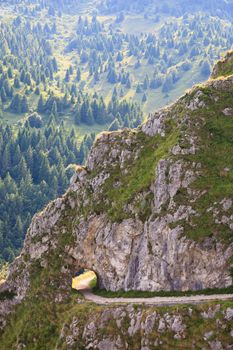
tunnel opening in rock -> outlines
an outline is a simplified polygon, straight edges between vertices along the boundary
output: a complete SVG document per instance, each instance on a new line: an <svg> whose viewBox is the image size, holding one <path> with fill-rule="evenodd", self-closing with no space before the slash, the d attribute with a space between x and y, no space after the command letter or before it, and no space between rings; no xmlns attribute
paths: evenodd
<svg viewBox="0 0 233 350"><path fill-rule="evenodd" d="M80 268L80 269L76 271L73 278L72 279L72 289L74 289L78 291L83 290L92 289L96 287L97 285L98 280L97 275L93 270L86 269L84 268Z"/></svg>

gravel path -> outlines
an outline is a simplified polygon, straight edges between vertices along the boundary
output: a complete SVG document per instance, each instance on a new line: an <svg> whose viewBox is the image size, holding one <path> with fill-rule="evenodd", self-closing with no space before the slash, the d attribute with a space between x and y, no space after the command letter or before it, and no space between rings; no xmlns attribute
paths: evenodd
<svg viewBox="0 0 233 350"><path fill-rule="evenodd" d="M87 301L91 301L97 304L101 305L105 305L118 303L131 304L136 304L155 305L159 306L164 305L187 304L196 304L210 301L229 300L233 300L233 294L211 295L198 295L194 296L172 297L162 297L140 298L107 298L99 296L94 294L90 290L81 291Z"/></svg>

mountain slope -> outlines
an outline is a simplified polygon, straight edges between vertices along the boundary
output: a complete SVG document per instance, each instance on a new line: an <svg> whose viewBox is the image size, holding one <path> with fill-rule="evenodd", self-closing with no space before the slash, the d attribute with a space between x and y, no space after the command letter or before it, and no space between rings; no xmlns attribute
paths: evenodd
<svg viewBox="0 0 233 350"><path fill-rule="evenodd" d="M163 2L156 0L151 1L147 0L142 1L140 0L133 1L129 0L103 0L101 4L103 9L109 12L122 11L134 11L139 13L145 11L148 15L154 12L158 14L169 14L177 16L181 16L185 13L192 13L196 11L205 11L214 16L218 16L224 18L232 19L233 3L231 0L227 1L221 0L206 0L205 2L198 0L199 1L189 0L172 0Z"/></svg>
<svg viewBox="0 0 233 350"><path fill-rule="evenodd" d="M26 238L22 254L11 266L8 278L1 290L13 300L5 300L1 305L3 327L6 315L16 303L16 313L9 318L9 324L3 335L3 345L12 348L24 344L29 349L61 349L57 343L61 329L68 314L78 314L83 328L88 317L88 304L77 306L71 291L71 279L75 272L81 268L93 269L97 274L100 286L110 290L180 290L227 287L232 284L233 230L232 182L233 170L231 166L233 159L233 105L232 101L233 75L222 77L224 61L220 68L215 68L214 73L217 78L210 80L204 85L195 87L173 105L152 115L146 123L136 130L125 129L117 132L100 134L89 156L86 166L78 168L67 193L61 198L52 203L41 213L34 217ZM82 333L86 349L89 340L88 335ZM96 317L104 310L92 307ZM224 64L229 64L229 56ZM101 348L97 343L93 348ZM68 330L63 328L62 335Z"/></svg>
<svg viewBox="0 0 233 350"><path fill-rule="evenodd" d="M60 2L29 1L16 1L16 5L11 7L8 1L0 4L0 12L3 12L0 33L5 39L0 54L0 107L3 120L14 124L25 119L25 114L28 109L38 111L46 123L51 113L55 113L58 122L63 120L67 129L74 125L81 138L83 134L107 129L116 118L120 125L132 127L137 126L137 119L141 117L141 109L145 115L172 102L195 83L204 81L210 75L210 68L223 51L230 49L232 45L233 29L230 21L221 19L222 9L213 16L199 4L197 7L201 12L194 11L188 7L186 16L179 8L178 14L174 11L173 2L168 7L168 13L156 11L157 1L152 2L153 10L149 10L151 5L145 4L145 18L142 10L138 13L128 11L122 18L116 13L103 14L102 10L98 8L96 2L91 2L94 10L89 11L89 2L77 1L79 11L75 11L74 1L68 1L67 6L72 8L72 13L68 14ZM128 107L115 105L115 101L121 102L125 100L129 102ZM49 4L61 6L61 11L51 11ZM140 108L131 105L130 101L137 102ZM105 107L101 104L104 98ZM98 13L97 17L90 15ZM92 113L87 113L90 107Z"/></svg>

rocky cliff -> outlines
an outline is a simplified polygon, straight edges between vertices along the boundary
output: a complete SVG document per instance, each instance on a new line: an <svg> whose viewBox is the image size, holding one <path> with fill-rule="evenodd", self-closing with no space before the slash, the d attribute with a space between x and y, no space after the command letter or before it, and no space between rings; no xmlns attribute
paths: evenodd
<svg viewBox="0 0 233 350"><path fill-rule="evenodd" d="M229 54L225 61L220 62L214 70L213 77L206 84L195 87L173 105L150 116L147 122L136 130L124 130L100 135L91 152L85 167L77 167L77 171L66 194L52 203L41 213L35 216L29 229L21 255L11 266L7 282L0 288L4 291L11 291L16 294L12 301L6 301L1 304L2 315L12 311L12 305L19 304L16 309L20 310L34 308L35 298L42 305L50 302L59 304L70 302L72 274L81 267L92 269L97 273L100 287L115 291L122 289L151 291L168 290L196 290L206 288L222 288L232 284L233 231L233 99L233 75L229 67L233 54ZM5 325L6 317L2 316L2 325Z"/></svg>
<svg viewBox="0 0 233 350"><path fill-rule="evenodd" d="M68 350L77 349L121 350L132 349L148 350L153 349L191 349L232 350L233 346L233 331L232 327L233 313L233 308L220 306L220 303L212 306L202 307L190 307L185 309L167 310L162 309L135 307L131 305L124 307L107 308L97 311L94 316L87 313L85 317L85 323L80 322L80 314L70 317L69 321L64 324L60 334L56 350L64 349ZM198 322L201 327L196 327Z"/></svg>

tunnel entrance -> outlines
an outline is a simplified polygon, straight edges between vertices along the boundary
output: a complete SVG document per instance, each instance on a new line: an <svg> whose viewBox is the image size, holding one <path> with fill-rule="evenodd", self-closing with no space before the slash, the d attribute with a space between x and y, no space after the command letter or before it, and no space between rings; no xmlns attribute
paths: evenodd
<svg viewBox="0 0 233 350"><path fill-rule="evenodd" d="M93 288L97 286L97 276L95 272L94 271L82 268L77 271L72 279L72 288L79 291L80 290L92 289Z"/></svg>

